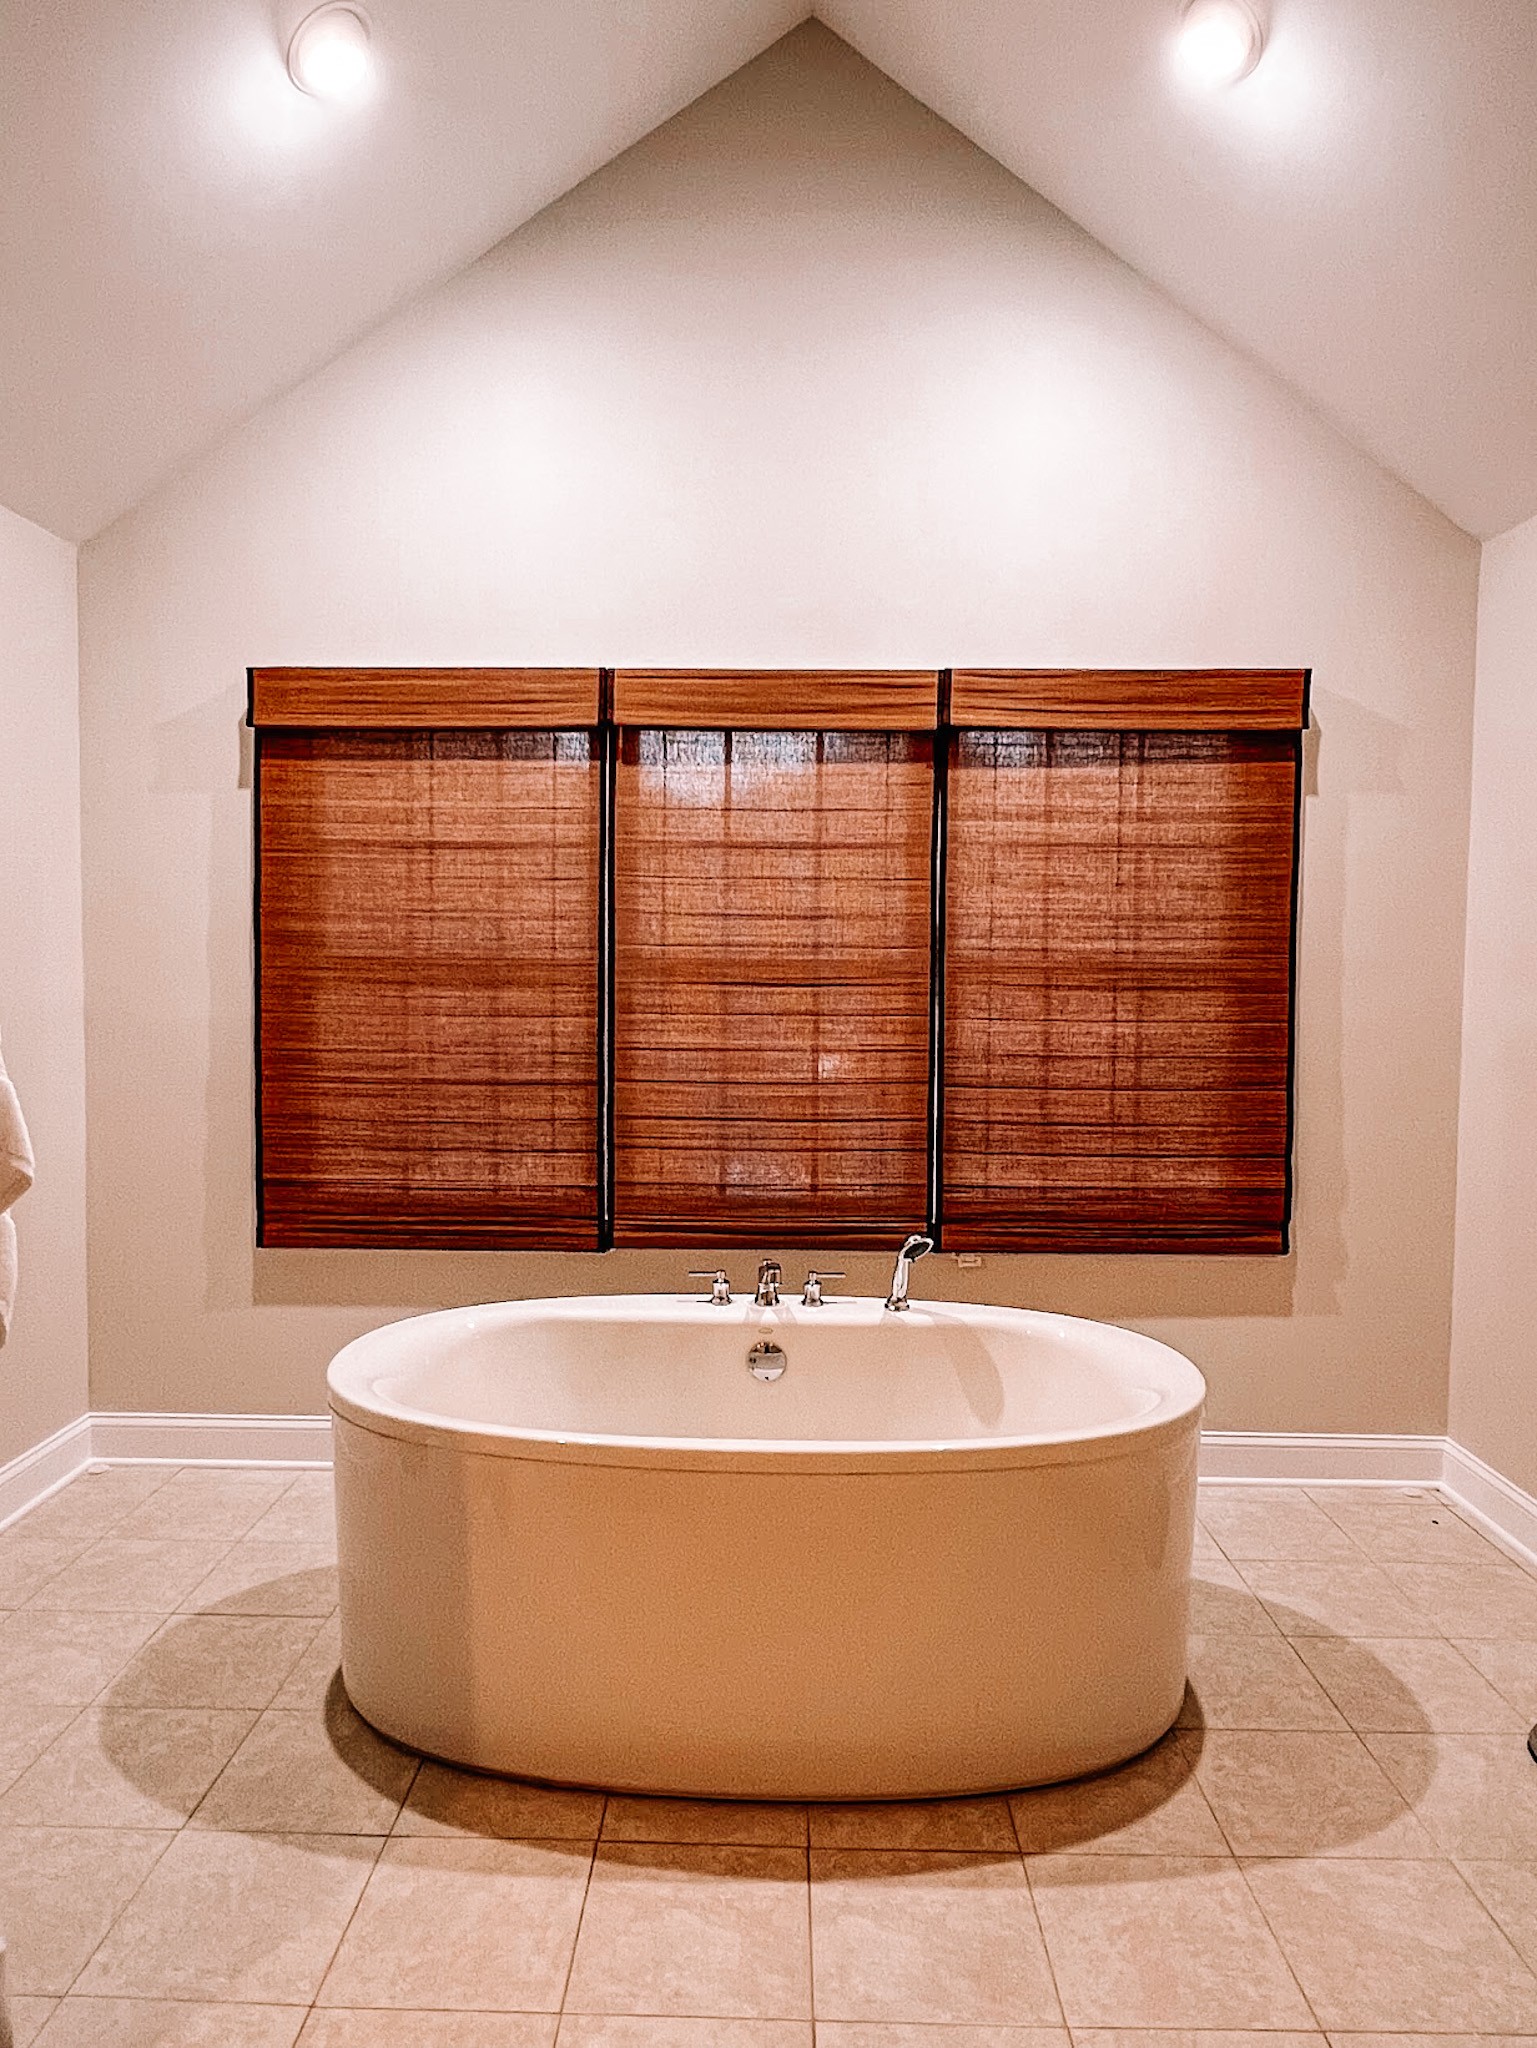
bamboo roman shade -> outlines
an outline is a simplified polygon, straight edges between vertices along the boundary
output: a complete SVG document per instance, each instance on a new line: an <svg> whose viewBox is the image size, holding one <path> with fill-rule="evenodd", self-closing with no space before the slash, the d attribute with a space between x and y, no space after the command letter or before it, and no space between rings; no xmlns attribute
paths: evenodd
<svg viewBox="0 0 1537 2048"><path fill-rule="evenodd" d="M594 733L517 723L586 709L573 675L525 674L510 695L507 672L398 678L398 705L388 704L389 679L370 679L360 716L356 677L311 671L301 702L255 682L256 714L331 721L331 730L259 730L259 1240L266 1245L485 1246L531 1244L594 1249L598 1243L597 1005L599 758ZM434 729L380 730L379 696L408 723L430 710Z"/></svg>
<svg viewBox="0 0 1537 2048"><path fill-rule="evenodd" d="M924 1226L949 1250L1279 1252L1289 1233L1293 975L1300 765L1308 677L1301 671L284 670L256 671L259 1237L264 1245L885 1248Z"/></svg>
<svg viewBox="0 0 1537 2048"><path fill-rule="evenodd" d="M616 1244L885 1245L926 1214L932 740L929 735L797 730L624 729L616 813L615 1236Z"/></svg>

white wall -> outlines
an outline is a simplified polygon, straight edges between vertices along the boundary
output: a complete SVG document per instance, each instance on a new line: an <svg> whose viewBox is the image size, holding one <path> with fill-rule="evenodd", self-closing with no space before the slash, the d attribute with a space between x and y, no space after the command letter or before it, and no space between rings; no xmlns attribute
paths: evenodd
<svg viewBox="0 0 1537 2048"><path fill-rule="evenodd" d="M81 922L80 800L75 548L0 507L0 1047L23 1104L37 1157L37 1184L15 1207L21 1261L18 1304L9 1342L0 1353L0 1465L80 1416L87 1409L86 1335L84 1004Z"/></svg>
<svg viewBox="0 0 1537 2048"><path fill-rule="evenodd" d="M88 546L82 558L95 1401L109 1407L314 1411L331 1348L393 1312L476 1297L670 1283L695 1257L252 1253L249 812L240 718L248 663L1311 664L1315 673L1299 1021L1298 1250L1289 1260L992 1259L973 1276L938 1258L920 1270L926 1287L1115 1316L1170 1334L1209 1369L1218 1427L1439 1431L1446 1417L1476 547L1319 423L1311 413L820 29L807 27L543 215L449 287L386 326Z"/></svg>
<svg viewBox="0 0 1537 2048"><path fill-rule="evenodd" d="M1524 1488L1537 1493L1537 519L1485 545L1482 555L1468 893L1463 1069L1450 1414L1452 1436Z"/></svg>

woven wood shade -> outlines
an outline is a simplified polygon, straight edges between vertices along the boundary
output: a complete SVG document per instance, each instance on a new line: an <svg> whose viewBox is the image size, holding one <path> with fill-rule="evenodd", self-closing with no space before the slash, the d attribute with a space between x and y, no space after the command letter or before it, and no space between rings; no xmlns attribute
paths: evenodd
<svg viewBox="0 0 1537 2048"><path fill-rule="evenodd" d="M436 669L268 668L249 672L250 722L254 727L323 730L362 729L450 729L561 728L596 724L600 711L600 672L596 669L506 668Z"/></svg>
<svg viewBox="0 0 1537 2048"><path fill-rule="evenodd" d="M678 670L619 669L614 671L614 716L620 724L641 727L803 730L932 730L938 721L939 677L938 671Z"/></svg>
<svg viewBox="0 0 1537 2048"><path fill-rule="evenodd" d="M933 739L915 733L653 730L623 731L616 800L615 1243L625 1246L885 1246L922 1222L926 1208L930 881Z"/></svg>
<svg viewBox="0 0 1537 2048"><path fill-rule="evenodd" d="M956 736L950 769L943 1232L948 1249L1276 1252L1286 1247L1293 834L1298 751L1297 734L1064 731L965 731Z"/></svg>
<svg viewBox="0 0 1537 2048"><path fill-rule="evenodd" d="M1162 730L1297 730L1306 724L1308 672L1304 670L1174 670L1114 671L962 669L952 673L951 718L958 727L1135 731Z"/></svg>
<svg viewBox="0 0 1537 2048"><path fill-rule="evenodd" d="M267 1246L597 1246L597 999L599 776L594 739L587 732L261 733L259 745L260 1070L259 1241Z"/></svg>

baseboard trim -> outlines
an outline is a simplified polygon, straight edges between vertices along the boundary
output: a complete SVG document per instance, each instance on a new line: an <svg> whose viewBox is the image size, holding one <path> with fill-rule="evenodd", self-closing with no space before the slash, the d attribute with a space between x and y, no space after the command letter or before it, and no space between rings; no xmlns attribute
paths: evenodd
<svg viewBox="0 0 1537 2048"><path fill-rule="evenodd" d="M0 1531L65 1484L92 1460L92 1417L83 1416L0 1467Z"/></svg>
<svg viewBox="0 0 1537 2048"><path fill-rule="evenodd" d="M1205 1483L1382 1486L1420 1485L1436 1488L1511 1556L1537 1570L1537 1500L1470 1451L1443 1436L1207 1431L1202 1433L1199 1474ZM0 1468L0 1530L94 1463L323 1468L331 1463L330 1417L99 1412L85 1415Z"/></svg>
<svg viewBox="0 0 1537 2048"><path fill-rule="evenodd" d="M1199 1467L1201 1480L1228 1483L1285 1483L1379 1485L1438 1484L1442 1477L1447 1441L1441 1436L1203 1431Z"/></svg>
<svg viewBox="0 0 1537 2048"><path fill-rule="evenodd" d="M206 1465L254 1465L302 1468L328 1466L331 1462L331 1425L329 1416L293 1416L99 1412L89 1417L93 1459L113 1463L164 1463Z"/></svg>
<svg viewBox="0 0 1537 2048"><path fill-rule="evenodd" d="M1537 1500L1466 1448L1447 1439L1442 1490L1459 1511L1517 1560L1537 1570Z"/></svg>

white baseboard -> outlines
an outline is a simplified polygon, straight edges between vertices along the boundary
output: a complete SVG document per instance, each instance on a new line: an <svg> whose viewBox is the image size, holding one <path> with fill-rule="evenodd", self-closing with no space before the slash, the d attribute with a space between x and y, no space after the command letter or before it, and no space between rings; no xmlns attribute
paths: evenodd
<svg viewBox="0 0 1537 2048"><path fill-rule="evenodd" d="M1305 1434L1202 1431L1199 1470L1202 1481L1265 1483L1438 1485L1442 1477L1447 1440L1439 1436L1371 1434Z"/></svg>
<svg viewBox="0 0 1537 2048"><path fill-rule="evenodd" d="M315 1467L332 1463L330 1416L214 1415L98 1412L89 1417L92 1458L104 1462Z"/></svg>
<svg viewBox="0 0 1537 2048"><path fill-rule="evenodd" d="M1521 1562L1537 1570L1537 1499L1518 1487L1466 1448L1447 1440L1442 1490L1457 1508L1497 1544Z"/></svg>
<svg viewBox="0 0 1537 2048"><path fill-rule="evenodd" d="M92 1457L92 1426L90 1417L85 1415L0 1467L0 1531L47 1497L85 1467Z"/></svg>
<svg viewBox="0 0 1537 2048"><path fill-rule="evenodd" d="M1199 1475L1205 1483L1424 1486L1439 1490L1507 1553L1537 1570L1537 1500L1457 1443L1441 1436L1261 1433L1209 1431L1202 1434ZM329 1416L207 1415L97 1412L81 1418L0 1468L0 1530L45 1498L89 1464L248 1465L294 1469L324 1468L331 1463L331 1426Z"/></svg>

